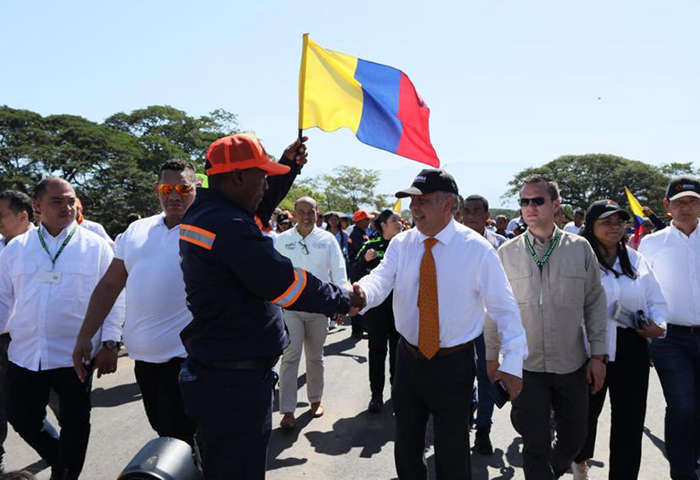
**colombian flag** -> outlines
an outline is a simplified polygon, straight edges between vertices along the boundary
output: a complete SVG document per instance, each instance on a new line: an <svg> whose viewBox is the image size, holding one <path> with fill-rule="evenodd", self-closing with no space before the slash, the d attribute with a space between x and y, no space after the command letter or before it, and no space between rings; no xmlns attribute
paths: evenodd
<svg viewBox="0 0 700 480"><path fill-rule="evenodd" d="M299 82L299 130L316 127L328 132L344 127L350 128L361 142L438 168L440 163L429 137L429 109L418 94L408 77L400 70L322 48L305 34L303 38L303 49Z"/></svg>
<svg viewBox="0 0 700 480"><path fill-rule="evenodd" d="M642 231L642 223L644 215L642 207L640 203L633 195L629 189L625 186L625 191L633 214L634 224L634 228L635 242L638 243L639 241L639 236Z"/></svg>

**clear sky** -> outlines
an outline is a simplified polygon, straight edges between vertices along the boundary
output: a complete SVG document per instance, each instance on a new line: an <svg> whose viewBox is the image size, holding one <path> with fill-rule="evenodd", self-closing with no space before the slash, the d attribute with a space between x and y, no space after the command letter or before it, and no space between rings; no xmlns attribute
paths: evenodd
<svg viewBox="0 0 700 480"><path fill-rule="evenodd" d="M381 1L365 2L301 1L88 1L44 2L0 0L0 103L45 114L68 113L99 121L114 113L164 103L198 116L220 107L238 114L242 129L258 133L269 151L278 153L296 137L298 76L302 35L306 31L321 46L404 70L431 109L431 137L443 165L456 177L461 194L481 193L499 207L508 180L523 168L540 165L564 154L609 153L654 164L700 160L700 28L700 1L590 0ZM343 163L382 171L381 192L391 193L409 184L422 165L359 143L349 129L327 134L316 129L308 131L310 159L304 177L329 171Z"/></svg>

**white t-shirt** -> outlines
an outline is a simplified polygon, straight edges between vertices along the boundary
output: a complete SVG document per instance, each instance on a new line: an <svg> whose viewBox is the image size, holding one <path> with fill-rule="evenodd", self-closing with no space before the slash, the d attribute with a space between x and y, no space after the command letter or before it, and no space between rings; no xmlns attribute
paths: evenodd
<svg viewBox="0 0 700 480"><path fill-rule="evenodd" d="M92 221L86 219L82 219L84 220L80 224L80 226L89 230L97 234L101 237L106 240L112 249L116 248L113 240L109 236L104 228L100 223Z"/></svg>
<svg viewBox="0 0 700 480"><path fill-rule="evenodd" d="M583 224L579 227L577 227L573 221L571 221L566 224L563 229L564 231L578 235L584 225Z"/></svg>
<svg viewBox="0 0 700 480"><path fill-rule="evenodd" d="M128 273L126 285L126 316L123 334L123 340L131 358L152 363L163 363L175 357L186 357L186 353L179 335L182 329L192 320L192 316L186 305L185 287L179 259L179 225L171 229L166 226L163 213L133 222L121 236L116 246L115 258L122 260Z"/></svg>

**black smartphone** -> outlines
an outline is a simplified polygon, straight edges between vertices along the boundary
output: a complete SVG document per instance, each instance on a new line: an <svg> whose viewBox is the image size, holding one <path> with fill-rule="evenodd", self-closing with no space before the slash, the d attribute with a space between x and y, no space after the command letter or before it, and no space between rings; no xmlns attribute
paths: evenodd
<svg viewBox="0 0 700 480"><path fill-rule="evenodd" d="M489 396L493 399L494 403L499 409L503 407L506 403L509 400L510 396L506 388L501 381L495 383L491 383L489 391Z"/></svg>

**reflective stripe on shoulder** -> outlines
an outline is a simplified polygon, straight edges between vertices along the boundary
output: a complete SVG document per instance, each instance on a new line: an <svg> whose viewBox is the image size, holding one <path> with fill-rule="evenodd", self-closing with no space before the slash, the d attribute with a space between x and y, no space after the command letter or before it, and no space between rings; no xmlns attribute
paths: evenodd
<svg viewBox="0 0 700 480"><path fill-rule="evenodd" d="M211 250L216 236L216 234L194 226L184 224L180 224L180 232L179 239L197 245L206 249Z"/></svg>
<svg viewBox="0 0 700 480"><path fill-rule="evenodd" d="M298 268L294 268L294 281L286 291L280 296L271 302L283 308L287 308L296 302L306 286L307 280L307 274L305 270Z"/></svg>

